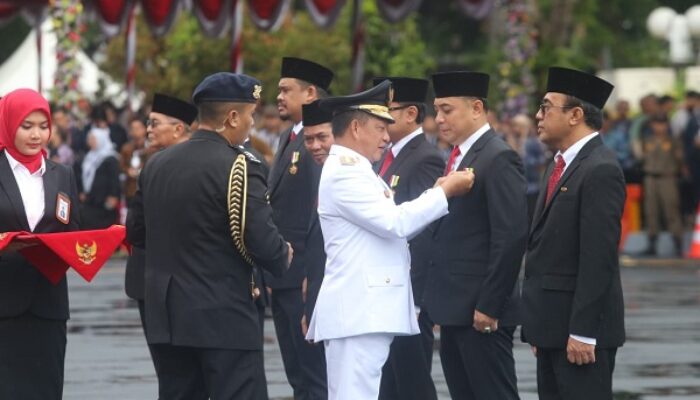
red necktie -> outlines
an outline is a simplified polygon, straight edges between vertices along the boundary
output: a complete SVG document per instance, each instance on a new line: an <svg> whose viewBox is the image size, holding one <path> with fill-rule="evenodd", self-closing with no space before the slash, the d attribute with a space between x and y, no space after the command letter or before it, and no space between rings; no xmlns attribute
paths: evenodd
<svg viewBox="0 0 700 400"><path fill-rule="evenodd" d="M565 163L561 155L557 155L555 159L555 166L549 179L547 189L546 203L545 204L549 203L553 195L554 190L559 182L560 179L565 167Z"/></svg>
<svg viewBox="0 0 700 400"><path fill-rule="evenodd" d="M394 155L392 150L390 149L389 149L385 158L379 171L379 175L383 178L390 165L394 159Z"/></svg>
<svg viewBox="0 0 700 400"><path fill-rule="evenodd" d="M292 128L292 131L290 133L290 137L289 142L291 142L295 140L297 136L297 134Z"/></svg>
<svg viewBox="0 0 700 400"><path fill-rule="evenodd" d="M461 154L461 152L459 146L455 146L452 151L448 160L444 175L448 175L452 170L457 157Z"/></svg>

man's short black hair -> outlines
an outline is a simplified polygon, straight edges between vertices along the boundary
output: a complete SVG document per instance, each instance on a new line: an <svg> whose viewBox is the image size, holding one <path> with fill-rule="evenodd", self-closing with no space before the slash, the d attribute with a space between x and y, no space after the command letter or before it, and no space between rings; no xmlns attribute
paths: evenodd
<svg viewBox="0 0 700 400"><path fill-rule="evenodd" d="M579 107L583 110L584 116L584 120L585 124L596 131L602 129L603 117L602 110L595 106L574 96L566 95L566 108L572 109L571 108Z"/></svg>
<svg viewBox="0 0 700 400"><path fill-rule="evenodd" d="M399 102L399 103L402 107L406 107L413 106L417 108L417 112L416 121L417 124L422 124L425 118L426 112L426 107L424 103L411 103L407 102L405 103Z"/></svg>

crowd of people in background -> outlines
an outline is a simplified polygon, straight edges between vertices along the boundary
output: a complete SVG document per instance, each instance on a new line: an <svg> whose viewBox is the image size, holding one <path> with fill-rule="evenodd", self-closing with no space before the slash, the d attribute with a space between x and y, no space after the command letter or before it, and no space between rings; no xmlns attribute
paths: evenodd
<svg viewBox="0 0 700 400"><path fill-rule="evenodd" d="M682 255L683 232L693 228L700 190L700 92L688 91L683 99L677 100L670 96L645 95L639 102L639 112L633 114L628 100L618 100L613 109L604 113L604 124L601 132L604 142L616 153L628 185L640 185L642 189L642 228L648 232L649 244L645 255L655 255L656 241L661 230L672 234L678 255ZM52 107L54 128L49 145L50 159L75 168L85 229L105 228L114 223L123 222L126 208L135 193L138 175L150 153L159 147L159 122L148 120L148 107L134 114L118 109L109 102L92 105L87 118L79 119L63 108ZM529 216L533 213L543 171L553 155L538 139L535 123L531 115L522 114L503 119L491 110L489 120L496 131L522 157L527 185ZM254 127L248 144L260 154L269 165L273 160L279 144L280 133L289 127L289 122L280 119L276 105L269 104L258 106ZM427 140L437 148L445 161L450 156L451 146L441 135L433 116L428 113L422 123Z"/></svg>

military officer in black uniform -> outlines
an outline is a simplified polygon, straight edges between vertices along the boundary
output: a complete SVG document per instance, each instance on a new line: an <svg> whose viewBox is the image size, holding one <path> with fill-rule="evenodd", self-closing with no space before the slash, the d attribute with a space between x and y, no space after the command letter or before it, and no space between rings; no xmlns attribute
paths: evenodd
<svg viewBox="0 0 700 400"><path fill-rule="evenodd" d="M394 192L394 201L398 204L418 198L424 191L432 187L434 183L443 173L446 166L436 148L426 141L421 125L425 114L425 99L429 85L428 80L402 77L375 78L375 86L387 78L391 81L394 91L393 101L389 105L389 111L395 121L388 129L391 145L377 165L377 172ZM411 399L424 400L437 399L436 390L430 374L434 341L433 324L427 313L421 306L422 293L425 282L425 272L430 250L429 243L431 230L427 229L409 242L411 255L411 282L413 287L414 301L419 318L420 335L408 336L397 336L392 343L388 360L383 369L379 398L384 400L395 399L407 400Z"/></svg>
<svg viewBox="0 0 700 400"><path fill-rule="evenodd" d="M131 254L127 260L125 275L125 291L127 296L137 301L140 318L145 331L144 297L145 265L145 252L142 247L132 246ZM167 117L176 119L184 125L190 126L197 116L197 108L193 105L187 102L174 97L163 94L157 93L153 97L152 113L160 113ZM131 235L130 228L133 224L133 213L129 212L127 216L127 233ZM158 362L151 350L152 359L157 370Z"/></svg>
<svg viewBox="0 0 700 400"><path fill-rule="evenodd" d="M281 134L280 143L268 180L274 222L278 226L283 237L292 244L297 256L284 276L278 279L266 279L271 291L271 305L274 322L287 377L294 391L295 400L325 399L327 395L326 382L319 382L317 377L325 373L317 362L319 346L311 346L304 339L300 326L303 310L301 286L304 278L305 240L313 208L316 202L320 168L304 148L303 135L302 105L326 96L333 76L330 70L316 63L298 58L286 57L282 59L281 76L279 83L278 108L281 118L292 122L294 126Z"/></svg>
<svg viewBox="0 0 700 400"><path fill-rule="evenodd" d="M253 296L253 265L259 265L278 277L287 269L291 257L291 247L283 239L272 221L272 211L267 201L265 179L260 168L260 162L241 147L252 124L255 105L262 89L259 81L243 74L217 73L206 78L194 89L193 100L199 111L199 128L188 141L174 146L153 156L140 176L138 196L143 207L134 210L134 229L130 237L135 245L146 247L146 283L145 296L147 339L160 361L158 372L160 399L262 399L267 397L263 362L261 329Z"/></svg>

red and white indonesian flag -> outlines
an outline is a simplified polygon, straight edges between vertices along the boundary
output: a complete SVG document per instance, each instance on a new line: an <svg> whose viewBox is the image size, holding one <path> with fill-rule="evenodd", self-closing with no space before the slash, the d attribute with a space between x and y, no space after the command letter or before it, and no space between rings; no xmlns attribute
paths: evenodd
<svg viewBox="0 0 700 400"><path fill-rule="evenodd" d="M55 233L46 233L12 232L0 233L0 252L11 243L17 243L28 245L18 251L54 285L60 282L69 267L73 269L89 283L114 252L124 241L126 233L125 227L121 225L114 225L109 228L100 230L78 231Z"/></svg>
<svg viewBox="0 0 700 400"><path fill-rule="evenodd" d="M334 24L339 16L342 9L346 2L346 0L303 0L311 17L315 24L323 28L329 28Z"/></svg>
<svg viewBox="0 0 700 400"><path fill-rule="evenodd" d="M392 23L399 22L418 9L421 3L421 0L377 0L378 9L385 19Z"/></svg>
<svg viewBox="0 0 700 400"><path fill-rule="evenodd" d="M248 0L248 7L250 11L251 18L256 26L260 29L267 31L273 31L277 29L283 20L289 9L291 4L291 0Z"/></svg>

